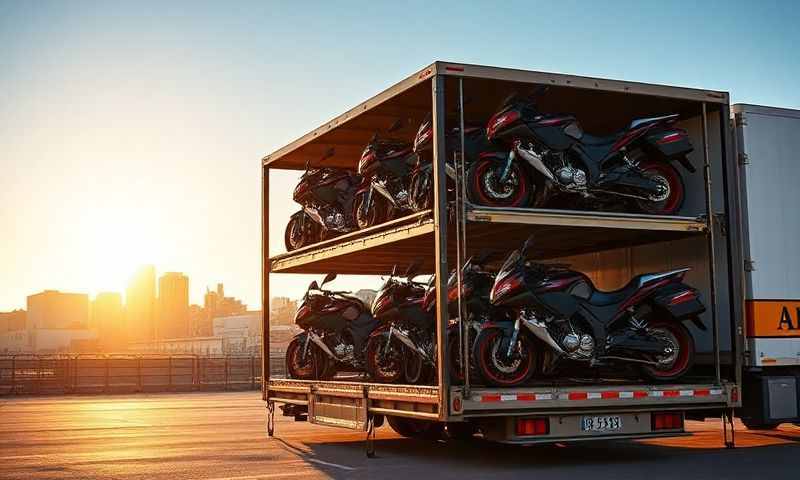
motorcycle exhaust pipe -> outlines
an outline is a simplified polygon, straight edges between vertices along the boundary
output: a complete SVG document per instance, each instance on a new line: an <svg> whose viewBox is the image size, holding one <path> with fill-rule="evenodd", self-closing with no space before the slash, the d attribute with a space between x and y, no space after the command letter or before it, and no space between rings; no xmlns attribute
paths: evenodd
<svg viewBox="0 0 800 480"><path fill-rule="evenodd" d="M523 318L522 320L531 333L551 347L558 355L565 355L566 353L550 334L546 327L545 323L541 322L534 318L534 319Z"/></svg>
<svg viewBox="0 0 800 480"><path fill-rule="evenodd" d="M517 144L515 146L515 151L534 168L541 173L548 179L554 183L558 183L554 176L544 164L540 155L531 150L524 149L521 145Z"/></svg>

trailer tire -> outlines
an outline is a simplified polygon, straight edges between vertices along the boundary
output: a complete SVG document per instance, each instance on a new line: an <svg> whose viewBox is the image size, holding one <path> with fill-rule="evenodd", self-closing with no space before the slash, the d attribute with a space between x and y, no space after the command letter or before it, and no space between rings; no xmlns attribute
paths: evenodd
<svg viewBox="0 0 800 480"><path fill-rule="evenodd" d="M442 424L437 422L393 416L387 416L386 418L390 426L395 432L404 437L409 438L432 440L438 440L442 438L443 430Z"/></svg>
<svg viewBox="0 0 800 480"><path fill-rule="evenodd" d="M476 425L471 422L448 422L445 426L448 438L458 441L468 441L473 439L478 430Z"/></svg>

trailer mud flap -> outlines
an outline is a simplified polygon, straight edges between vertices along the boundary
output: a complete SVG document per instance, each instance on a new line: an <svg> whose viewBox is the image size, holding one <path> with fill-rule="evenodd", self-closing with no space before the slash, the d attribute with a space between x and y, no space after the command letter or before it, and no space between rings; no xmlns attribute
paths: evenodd
<svg viewBox="0 0 800 480"><path fill-rule="evenodd" d="M316 424L362 431L367 431L367 415L368 401L366 389L360 386L350 385L340 386L320 386L312 389L309 399L309 422Z"/></svg>

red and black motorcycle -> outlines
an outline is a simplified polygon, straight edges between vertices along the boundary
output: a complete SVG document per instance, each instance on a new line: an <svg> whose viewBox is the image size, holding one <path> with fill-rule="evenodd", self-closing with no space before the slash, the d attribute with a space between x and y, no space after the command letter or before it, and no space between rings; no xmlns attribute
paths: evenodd
<svg viewBox="0 0 800 480"><path fill-rule="evenodd" d="M564 265L533 263L525 258L531 243L530 238L522 248L511 253L497 274L490 297L493 307L508 309L514 321L485 325L476 341L474 354L480 372L486 381L496 386L512 386L521 384L532 376L545 356L551 360L542 365L544 371L553 371L561 360L581 362L591 367L629 365L638 367L639 373L654 381L673 381L688 373L695 355L693 337L682 322L690 320L700 329L706 330L697 316L705 310L697 290L683 283L683 277L688 268L635 276L624 288L609 292L597 290L587 276Z"/></svg>
<svg viewBox="0 0 800 480"><path fill-rule="evenodd" d="M356 194L353 214L355 224L362 229L376 225L411 212L409 189L410 173L417 160L411 144L400 140L381 138L376 133L364 150L358 164L358 174L364 178ZM391 132L399 128L400 123L396 122L388 131Z"/></svg>
<svg viewBox="0 0 800 480"><path fill-rule="evenodd" d="M336 278L336 274L327 274L320 286L315 280L310 284L295 317L295 323L304 331L293 338L287 347L286 356L287 372L291 378L304 379L329 379L335 376L338 371L350 371L361 372L365 371L365 348L368 337L379 325L361 300L346 292L325 290L321 287Z"/></svg>
<svg viewBox="0 0 800 480"><path fill-rule="evenodd" d="M382 325L371 334L367 343L367 370L377 382L388 383L403 382L413 384L426 382L432 379L436 360L435 314L423 309L422 304L427 284L414 281L417 265L411 265L402 277L398 276L395 268L377 293L372 306L372 315Z"/></svg>
<svg viewBox="0 0 800 480"><path fill-rule="evenodd" d="M423 211L431 208L433 203L433 126L431 114L428 115L419 126L412 148L418 157L418 162L411 174L409 191L411 208L415 211ZM464 132L465 162L465 170L478 159L480 153L491 149L492 145L488 142L483 126L465 126ZM457 171L453 154L461 152L461 142L460 127L455 127L448 130L445 141L446 149L445 170L451 184L455 180Z"/></svg>
<svg viewBox="0 0 800 480"><path fill-rule="evenodd" d="M567 114L544 114L536 106L535 97L547 89L541 88L526 99L514 94L506 100L503 107L488 121L487 139L505 147L505 153L487 152L470 169L467 184L471 201L478 204L503 207L543 206L553 195L565 195L580 199L578 203L615 207L631 205L644 213L666 215L676 214L680 210L685 196L683 179L670 161L676 160L690 172L696 171L685 156L693 150L687 132L674 126L679 115L670 115L635 120L625 129L609 136L599 137L585 133L574 116Z"/></svg>
<svg viewBox="0 0 800 480"><path fill-rule="evenodd" d="M356 229L352 213L355 190L362 180L351 171L345 169L312 167L309 159L305 171L293 192L293 200L304 208L292 215L285 231L285 245L288 252L316 242L352 231ZM321 162L334 154L331 148L320 161Z"/></svg>

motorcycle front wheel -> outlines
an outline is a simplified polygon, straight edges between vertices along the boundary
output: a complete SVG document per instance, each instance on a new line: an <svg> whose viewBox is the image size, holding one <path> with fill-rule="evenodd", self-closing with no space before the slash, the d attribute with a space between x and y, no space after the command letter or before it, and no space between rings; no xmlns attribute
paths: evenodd
<svg viewBox="0 0 800 480"><path fill-rule="evenodd" d="M649 200L636 200L636 204L641 211L648 214L659 215L674 215L679 212L683 204L685 196L685 190L683 180L680 174L674 166L668 163L660 161L651 161L640 164L639 168L643 176L656 182L659 186L661 191L657 194L651 195Z"/></svg>
<svg viewBox="0 0 800 480"><path fill-rule="evenodd" d="M306 336L301 334L295 337L289 344L286 351L286 370L290 378L305 380L315 380L324 379L329 370L329 366L323 353L312 343L310 343L304 355L303 351L306 340Z"/></svg>
<svg viewBox="0 0 800 480"><path fill-rule="evenodd" d="M508 176L504 182L500 182L500 176L498 162L484 159L476 162L470 166L467 176L467 192L470 201L475 204L496 207L528 207L534 185L531 181L527 172L519 162L512 162Z"/></svg>
<svg viewBox="0 0 800 480"><path fill-rule="evenodd" d="M383 223L386 219L387 209L384 200L377 195L373 194L371 206L364 212L364 203L367 197L367 193L363 192L356 195L354 202L354 210L353 214L355 223L359 229L365 229Z"/></svg>
<svg viewBox="0 0 800 480"><path fill-rule="evenodd" d="M402 347L395 341L386 342L388 333L384 333L370 337L367 343L366 354L366 362L368 372L377 383L396 383L400 381L404 374L404 359Z"/></svg>
<svg viewBox="0 0 800 480"><path fill-rule="evenodd" d="M413 211L418 212L431 209L433 202L432 176L430 172L419 171L412 174L409 190L409 203Z"/></svg>
<svg viewBox="0 0 800 480"><path fill-rule="evenodd" d="M695 347L693 338L684 324L673 320L667 320L660 322L652 322L648 328L648 332L652 335L662 338L671 344L672 348L670 353L657 357L658 365L645 365L641 367L642 373L648 378L657 382L672 382L685 375L691 368L694 362Z"/></svg>
<svg viewBox="0 0 800 480"><path fill-rule="evenodd" d="M525 334L520 334L510 356L506 354L508 342L505 330L498 328L487 328L479 334L474 347L477 367L479 373L488 384L500 387L511 387L521 385L533 375L537 364L537 356L536 347L532 340Z"/></svg>
<svg viewBox="0 0 800 480"><path fill-rule="evenodd" d="M288 251L292 251L316 242L320 235L320 230L315 223L308 218L303 222L300 216L293 216L287 225L285 231L285 246Z"/></svg>

